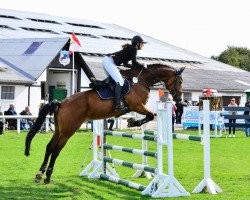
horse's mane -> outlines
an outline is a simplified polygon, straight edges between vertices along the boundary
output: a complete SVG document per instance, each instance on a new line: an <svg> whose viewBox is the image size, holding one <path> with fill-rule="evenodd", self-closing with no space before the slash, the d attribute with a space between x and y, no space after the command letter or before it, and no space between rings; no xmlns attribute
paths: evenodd
<svg viewBox="0 0 250 200"><path fill-rule="evenodd" d="M127 78L131 78L135 76L138 76L138 74L141 70L143 68L139 67L133 67L135 68L124 70L120 70L120 72L121 74L126 76ZM152 69L156 70L154 69L165 68L169 68L170 70L174 70L176 69L172 67L172 66L160 63L153 63L155 64L151 64L147 65L147 69Z"/></svg>

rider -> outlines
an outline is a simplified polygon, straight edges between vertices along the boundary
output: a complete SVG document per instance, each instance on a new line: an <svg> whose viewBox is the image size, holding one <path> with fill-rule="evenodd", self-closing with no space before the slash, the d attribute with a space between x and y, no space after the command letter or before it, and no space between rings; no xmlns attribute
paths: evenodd
<svg viewBox="0 0 250 200"><path fill-rule="evenodd" d="M125 43L127 44L122 45L122 50L119 51L108 55L109 56L105 56L102 63L104 70L106 74L111 76L116 83L114 94L115 99L114 102L115 102L114 107L114 111L125 110L125 108L123 104L121 106L120 100L121 98L122 88L124 84L124 80L121 75L117 67L123 64L124 67L130 68L137 67L141 67L146 68L146 65L140 64L137 60L137 50L141 50L143 46L146 42L138 35L137 35L132 38L131 43L131 44ZM132 65L128 64L129 61L132 61Z"/></svg>

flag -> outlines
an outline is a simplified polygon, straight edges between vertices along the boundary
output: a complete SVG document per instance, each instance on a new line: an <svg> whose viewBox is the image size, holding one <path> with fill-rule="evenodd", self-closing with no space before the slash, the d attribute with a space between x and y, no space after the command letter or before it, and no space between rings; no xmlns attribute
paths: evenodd
<svg viewBox="0 0 250 200"><path fill-rule="evenodd" d="M60 53L59 61L63 66L64 64L64 66L69 64L70 62L69 51L61 50Z"/></svg>
<svg viewBox="0 0 250 200"><path fill-rule="evenodd" d="M70 45L69 49L71 55L73 52L79 52L81 45L78 39L75 35L73 31L72 34L70 43Z"/></svg>
<svg viewBox="0 0 250 200"><path fill-rule="evenodd" d="M163 95L164 96L165 93L164 92L162 89L157 90L159 91L159 97L160 99Z"/></svg>
<svg viewBox="0 0 250 200"><path fill-rule="evenodd" d="M212 90L208 88L208 89L205 90L205 94L207 97L211 95L212 94Z"/></svg>

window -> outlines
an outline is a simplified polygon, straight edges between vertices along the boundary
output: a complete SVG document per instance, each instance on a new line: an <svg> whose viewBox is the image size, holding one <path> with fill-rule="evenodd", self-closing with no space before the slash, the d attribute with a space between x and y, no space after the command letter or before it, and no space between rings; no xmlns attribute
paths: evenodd
<svg viewBox="0 0 250 200"><path fill-rule="evenodd" d="M33 42L26 50L22 55L27 56L32 55L40 46L43 42Z"/></svg>
<svg viewBox="0 0 250 200"><path fill-rule="evenodd" d="M123 40L130 41L131 39L132 38L128 38L113 36L109 36L101 35L104 37L110 39L119 40Z"/></svg>
<svg viewBox="0 0 250 200"><path fill-rule="evenodd" d="M1 86L1 99L12 100L14 100L15 94L15 87L13 86Z"/></svg>
<svg viewBox="0 0 250 200"><path fill-rule="evenodd" d="M16 30L15 29L6 25L0 25L0 28L12 30Z"/></svg>
<svg viewBox="0 0 250 200"><path fill-rule="evenodd" d="M184 92L183 94L183 98L184 102L185 100L190 101L192 100L192 93L190 93Z"/></svg>
<svg viewBox="0 0 250 200"><path fill-rule="evenodd" d="M23 27L19 27L27 31L41 32L55 34L59 34L51 30L45 29L33 28Z"/></svg>
<svg viewBox="0 0 250 200"><path fill-rule="evenodd" d="M61 23L51 20L40 19L30 18L26 18L32 21L41 22L46 23L59 24Z"/></svg>
<svg viewBox="0 0 250 200"><path fill-rule="evenodd" d="M104 28L98 26L92 25L83 24L73 23L65 22L68 24L74 26L84 27L91 28L104 29Z"/></svg>
<svg viewBox="0 0 250 200"><path fill-rule="evenodd" d="M88 37L93 38L99 38L91 34L82 33L76 32L74 32L75 34L76 35ZM64 31L62 32L70 35L73 33L71 32L67 32Z"/></svg>
<svg viewBox="0 0 250 200"><path fill-rule="evenodd" d="M14 16L4 15L0 15L0 18L5 18L14 19L21 20L21 19Z"/></svg>

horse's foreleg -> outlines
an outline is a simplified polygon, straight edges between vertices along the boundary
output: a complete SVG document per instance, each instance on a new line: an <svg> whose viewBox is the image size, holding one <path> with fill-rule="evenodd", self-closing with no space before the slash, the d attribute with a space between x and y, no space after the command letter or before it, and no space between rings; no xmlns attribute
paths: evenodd
<svg viewBox="0 0 250 200"><path fill-rule="evenodd" d="M145 106L141 106L143 107L139 107L138 109L134 110L136 112L143 115L146 115L146 117L140 120L135 120L132 118L131 118L127 120L128 124L127 126L129 127L140 126L148 122L153 120L154 118L154 114L151 112L147 110Z"/></svg>
<svg viewBox="0 0 250 200"><path fill-rule="evenodd" d="M60 152L67 142L69 138L67 137L60 137L56 146L55 149L53 149L49 165L46 172L46 179L44 181L45 184L49 184L50 182L51 175L52 175L55 162Z"/></svg>

